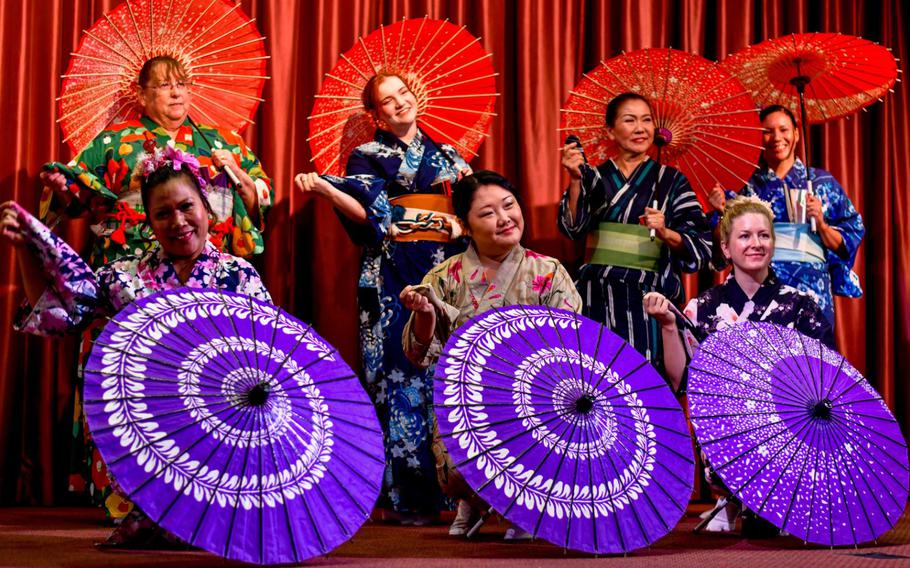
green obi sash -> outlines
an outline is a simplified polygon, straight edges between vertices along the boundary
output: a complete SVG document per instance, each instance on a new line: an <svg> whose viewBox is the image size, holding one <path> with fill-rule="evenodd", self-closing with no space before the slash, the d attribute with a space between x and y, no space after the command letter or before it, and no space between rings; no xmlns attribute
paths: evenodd
<svg viewBox="0 0 910 568"><path fill-rule="evenodd" d="M658 239L651 241L649 228L641 225L607 222L602 222L596 229L588 234L586 246L586 254L585 263L590 264L617 266L654 272L658 272L658 264L661 257L662 241Z"/></svg>
<svg viewBox="0 0 910 568"><path fill-rule="evenodd" d="M774 226L775 236L775 245L773 261L786 262L825 263L825 249L818 235L812 232L808 223L799 224L776 222Z"/></svg>

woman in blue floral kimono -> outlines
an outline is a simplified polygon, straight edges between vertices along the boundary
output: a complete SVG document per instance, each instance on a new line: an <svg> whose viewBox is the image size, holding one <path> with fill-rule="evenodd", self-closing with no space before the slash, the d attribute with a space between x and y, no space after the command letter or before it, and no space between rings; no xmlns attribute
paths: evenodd
<svg viewBox="0 0 910 568"><path fill-rule="evenodd" d="M832 327L819 307L808 294L782 283L771 266L772 255L775 248L774 216L767 204L756 198L742 196L727 202L719 228L721 250L726 260L733 265L733 270L725 283L710 289L690 301L683 312L684 318L677 318L671 309L669 300L658 293L648 293L644 299L645 309L660 327L664 346L664 367L666 375L674 389L684 389L686 367L694 353L695 347L712 333L746 321L761 321L790 327L807 336L819 339L832 348L834 343ZM739 506L731 503L718 513L706 527L708 531L733 531ZM714 476L708 475L708 481L721 493L727 492Z"/></svg>
<svg viewBox="0 0 910 568"><path fill-rule="evenodd" d="M656 365L661 361L659 330L642 308L643 294L654 290L678 303L684 299L680 271L694 272L707 265L710 259L710 229L696 197L684 175L676 169L659 164L647 156L654 137L654 125L650 106L646 99L636 93L624 93L611 100L606 109L607 133L617 143L618 155L595 168L588 165L580 147L573 143L563 149L562 165L570 173L570 184L560 203L559 229L572 240L587 238L586 257L576 284L584 302L583 314L606 325Z"/></svg>
<svg viewBox="0 0 910 568"><path fill-rule="evenodd" d="M415 366L403 355L400 337L409 312L400 305L399 294L405 286L418 283L425 273L444 259L465 249L459 222L451 211L450 184L471 170L451 145L436 143L417 127L417 101L404 80L396 74L380 72L367 83L362 96L365 109L373 114L379 127L373 141L357 147L348 160L345 177L298 174L296 184L304 191L311 191L333 203L351 240L364 247L358 290L360 337L366 387L375 404L384 431L387 464L382 506L393 508L392 519L399 518L405 524L425 524L437 516L441 501L431 449L430 408L432 401L431 374Z"/></svg>
<svg viewBox="0 0 910 568"><path fill-rule="evenodd" d="M98 319L112 316L134 300L165 290L182 287L222 289L249 295L265 301L271 300L255 269L245 260L220 251L208 240L210 209L203 193L204 179L199 176L199 163L194 156L170 147L157 151L140 162L135 175L141 178L141 197L148 216L148 225L156 240L150 249L139 255L124 256L94 272L78 254L48 228L13 201L0 205L0 232L18 249L17 258L24 283L27 300L15 318L15 329L41 335L57 335L79 331ZM162 533L134 508L108 542L141 546L159 544ZM108 499L116 499L130 507L126 499L114 491ZM96 475L107 477L103 468Z"/></svg>
<svg viewBox="0 0 910 568"><path fill-rule="evenodd" d="M808 168L794 155L801 136L795 117L789 109L775 104L762 110L760 116L765 132L763 136L764 150L758 167L739 195L756 196L772 206L778 242L771 265L782 282L808 293L818 304L831 324L835 323L833 295L861 297L863 293L857 276L852 270L858 248L862 241L865 231L862 219L842 187L829 172L816 168ZM809 177L812 181L813 193L805 196L805 216L800 211L798 193L791 190L807 189ZM719 211L724 209L725 195L717 186L711 193L711 202ZM816 233L809 230L809 218L816 221Z"/></svg>

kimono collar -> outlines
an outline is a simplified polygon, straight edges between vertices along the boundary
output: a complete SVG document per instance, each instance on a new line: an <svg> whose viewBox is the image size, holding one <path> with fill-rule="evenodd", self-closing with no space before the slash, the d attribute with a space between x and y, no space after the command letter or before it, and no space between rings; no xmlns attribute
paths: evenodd
<svg viewBox="0 0 910 568"><path fill-rule="evenodd" d="M423 143L425 139L425 135L419 127L418 127L416 135L409 145L404 142L394 134L386 130L379 128L376 129L374 140L386 146L399 148L406 152L410 145L416 142Z"/></svg>
<svg viewBox="0 0 910 568"><path fill-rule="evenodd" d="M797 157L793 165L782 180L778 178L774 170L766 164L763 164L758 173L758 177L765 182L778 182L783 181L792 187L803 187L807 178L807 169L803 162Z"/></svg>
<svg viewBox="0 0 910 568"><path fill-rule="evenodd" d="M189 117L187 117L179 128L173 142L188 147L194 146L193 128L189 121ZM151 134L169 139L170 135L165 128L157 123L146 115L142 115L139 120L147 130Z"/></svg>
<svg viewBox="0 0 910 568"><path fill-rule="evenodd" d="M468 282L473 296L480 302L484 300L493 302L503 299L508 293L511 288L520 265L525 256L525 249L520 244L516 244L500 265L493 282L485 282L481 277L472 282L470 278L462 278L463 281ZM464 254L462 267L463 275L470 276L476 270L485 271L474 244L471 242Z"/></svg>
<svg viewBox="0 0 910 568"><path fill-rule="evenodd" d="M631 180L637 176L641 172L645 172L648 168L646 167L652 160L650 156L646 155L643 161L636 166L636 168L632 171L628 177L626 177L619 165L612 156L609 160L620 176L627 180Z"/></svg>
<svg viewBox="0 0 910 568"><path fill-rule="evenodd" d="M765 305L770 298L776 293L780 286L779 280L773 269L769 267L768 275L762 283L751 299L750 299L742 289L731 272L723 286L724 287L723 294L728 303L739 313L745 304L750 301L757 305Z"/></svg>
<svg viewBox="0 0 910 568"><path fill-rule="evenodd" d="M189 276L185 283L180 283L174 263L167 255L160 243L155 243L143 257L137 269L146 287L156 290L168 289L185 285L189 287L214 287L214 282L210 282L216 275L217 264L220 260L220 252L210 241L206 241L204 248L197 259Z"/></svg>

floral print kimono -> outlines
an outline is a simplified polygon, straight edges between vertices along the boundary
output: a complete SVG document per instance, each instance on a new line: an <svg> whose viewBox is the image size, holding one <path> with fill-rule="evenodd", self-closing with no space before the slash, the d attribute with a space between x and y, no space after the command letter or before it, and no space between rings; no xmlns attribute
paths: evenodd
<svg viewBox="0 0 910 568"><path fill-rule="evenodd" d="M436 296L441 300L443 309L436 308L437 323L433 338L427 346L417 342L413 334L414 316L412 315L405 327L402 339L404 349L410 359L420 366L432 369L451 333L471 318L491 309L514 304L541 305L577 312L581 311L582 301L568 273L558 260L538 254L519 245L515 246L498 269L492 282L488 277L473 245L463 253L452 257L435 267L423 278L422 283L431 287ZM469 498L471 494L460 475L453 475L455 471L444 444L438 433L434 419L434 438L433 449L436 459L438 481L447 494L455 498Z"/></svg>
<svg viewBox="0 0 910 568"><path fill-rule="evenodd" d="M173 141L165 129L144 115L139 119L117 124L99 134L67 165L52 163L46 165L45 170L58 171L66 177L69 189L76 197L67 213L72 216L80 215L86 207L93 214L92 229L95 235L89 263L95 269L124 255L140 255L151 246L153 239L149 228L142 221L145 217L139 190L139 180L133 178L132 171L148 145L173 145L178 149L196 155L202 167L200 173L209 181L208 198L216 218L210 230L210 238L217 247L236 256L247 257L263 251L262 227L254 224L226 174L212 167L211 156L213 150L224 149L232 152L237 163L255 182L260 209L260 223L272 202L271 183L256 157L237 134L201 124L198 130L185 120ZM54 214L51 210L53 193L47 189L42 196L40 219L53 224Z"/></svg>
<svg viewBox="0 0 910 568"><path fill-rule="evenodd" d="M348 160L345 177L323 176L328 182L356 199L367 210L367 225L357 224L340 215L341 222L354 243L364 246L358 288L359 328L365 386L375 404L384 435L387 466L380 505L393 508L398 513L433 515L441 508L442 500L436 481L434 463L430 449L430 406L432 399L431 374L413 365L404 355L401 343L402 329L409 314L399 303L399 294L405 286L415 284L434 266L465 248L459 223L427 211L418 217L410 216L406 208L395 204L396 199L427 194L444 197L450 203L448 187L468 165L450 145L436 143L420 130L410 144L405 144L389 132L377 130L374 140L355 149ZM417 227L433 239L407 240L403 237Z"/></svg>
<svg viewBox="0 0 910 568"><path fill-rule="evenodd" d="M710 228L697 199L684 175L673 168L647 158L626 178L612 159L594 168L586 165L582 167L581 191L576 211L570 211L568 190L560 203L558 222L560 230L572 240L584 239L603 222L638 225L640 218L655 200L664 213L667 227L680 233L684 250L677 252L662 245L656 270L644 270L632 267L587 263L581 267L576 285L584 303L583 314L605 325L628 342L658 368L662 368L662 353L658 326L643 309L643 295L651 291L659 292L678 305L685 299L680 272L695 272L708 265L711 259Z"/></svg>
<svg viewBox="0 0 910 568"><path fill-rule="evenodd" d="M29 216L25 227L29 247L38 254L45 273L49 278L49 285L34 306L25 303L16 315L14 326L17 330L38 335L55 336L79 331L98 319L112 316L134 300L165 290L183 287L198 288L216 288L246 294L271 303L271 298L255 269L247 261L222 252L209 242L198 259L187 281L181 284L172 262L157 244L139 256L126 256L103 267L96 274L73 249L33 217ZM104 505L110 515L116 518L125 516L132 507L131 503L112 490L105 466L89 435L81 436L84 428L81 404L77 398L76 415L79 421L79 450L85 453L81 470L70 477L71 489L89 492L93 500Z"/></svg>
<svg viewBox="0 0 910 568"><path fill-rule="evenodd" d="M862 241L865 231L861 216L856 210L842 187L828 171L810 167L814 193L821 200L825 221L840 232L843 238L843 248L839 251L825 250L825 262L772 261L772 266L782 282L809 294L820 307L829 321L834 324L834 310L833 295L852 297L861 297L863 293L858 276L852 270L857 251ZM748 196L756 196L771 205L776 222L792 222L788 215L784 187L795 188L807 188L807 172L806 167L798 158L784 179L779 179L771 169L765 166L756 169L748 183L738 194Z"/></svg>

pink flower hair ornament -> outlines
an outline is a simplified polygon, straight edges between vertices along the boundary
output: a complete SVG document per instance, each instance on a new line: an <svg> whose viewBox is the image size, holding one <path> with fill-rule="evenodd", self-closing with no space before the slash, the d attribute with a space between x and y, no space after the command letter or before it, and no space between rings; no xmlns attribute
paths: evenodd
<svg viewBox="0 0 910 568"><path fill-rule="evenodd" d="M146 153L141 157L136 169L144 178L148 178L152 173L163 167L168 167L176 171L182 171L184 167L196 178L203 197L208 198L207 191L208 183L200 172L201 166L196 156L169 145L161 147L150 144L145 146Z"/></svg>

